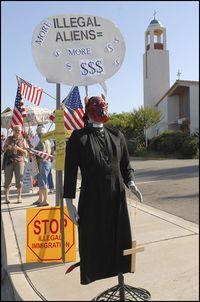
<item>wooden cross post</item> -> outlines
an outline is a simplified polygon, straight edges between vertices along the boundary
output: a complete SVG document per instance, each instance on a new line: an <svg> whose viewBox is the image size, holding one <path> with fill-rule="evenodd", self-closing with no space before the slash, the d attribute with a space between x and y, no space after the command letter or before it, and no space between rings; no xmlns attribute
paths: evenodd
<svg viewBox="0 0 200 302"><path fill-rule="evenodd" d="M136 241L132 241L132 248L130 249L124 250L123 253L124 256L129 255L131 255L131 272L135 272L136 262L136 253L139 252L140 252L144 251L144 247L136 247Z"/></svg>

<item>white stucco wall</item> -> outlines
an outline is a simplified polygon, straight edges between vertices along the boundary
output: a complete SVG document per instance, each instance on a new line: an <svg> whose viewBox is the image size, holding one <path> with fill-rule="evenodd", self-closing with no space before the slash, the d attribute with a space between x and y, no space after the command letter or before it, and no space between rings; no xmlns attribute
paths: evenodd
<svg viewBox="0 0 200 302"><path fill-rule="evenodd" d="M171 123L178 120L179 116L179 97L176 95L172 95L174 96L171 96L167 98L168 108L168 123Z"/></svg>
<svg viewBox="0 0 200 302"><path fill-rule="evenodd" d="M143 80L144 86L143 84L144 94L144 106L147 107L145 106L153 107L169 88L170 83L169 82L169 51L167 50L159 50L155 49L157 50L149 50L146 52L148 53L143 55ZM147 79L146 76L146 57L147 59Z"/></svg>
<svg viewBox="0 0 200 302"><path fill-rule="evenodd" d="M158 134L162 133L164 130L168 129L168 111L167 100L167 96L159 103L158 108L158 110L162 113L163 117L163 118L156 126L156 127L158 130Z"/></svg>
<svg viewBox="0 0 200 302"><path fill-rule="evenodd" d="M192 133L199 129L199 86L197 85L190 85L190 93L189 91L190 99L190 132Z"/></svg>

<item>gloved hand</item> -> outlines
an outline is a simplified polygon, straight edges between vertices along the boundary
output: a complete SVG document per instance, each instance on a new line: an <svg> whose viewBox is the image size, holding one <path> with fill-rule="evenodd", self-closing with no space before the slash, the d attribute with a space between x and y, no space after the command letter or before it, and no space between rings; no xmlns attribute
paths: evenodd
<svg viewBox="0 0 200 302"><path fill-rule="evenodd" d="M78 227L78 221L79 217L76 207L73 205L72 200L73 199L67 198L66 197L67 210L68 208L69 215L74 224L76 224Z"/></svg>
<svg viewBox="0 0 200 302"><path fill-rule="evenodd" d="M130 181L128 184L129 188L134 195L136 195L136 196L141 203L143 203L143 198L141 193L135 184L134 181Z"/></svg>

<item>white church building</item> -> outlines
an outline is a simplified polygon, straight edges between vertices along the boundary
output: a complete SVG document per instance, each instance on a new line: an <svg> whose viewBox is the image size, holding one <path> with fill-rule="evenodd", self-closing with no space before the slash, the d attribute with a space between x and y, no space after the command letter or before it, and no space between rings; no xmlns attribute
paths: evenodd
<svg viewBox="0 0 200 302"><path fill-rule="evenodd" d="M147 133L148 139L163 132L165 129L179 130L190 133L199 132L199 81L182 80L178 79L170 88L169 69L169 52L167 49L166 28L162 26L160 22L154 18L150 23L145 33L145 52L143 55L143 77L144 99L144 107L150 107L161 112L164 118L155 126L148 129Z"/></svg>

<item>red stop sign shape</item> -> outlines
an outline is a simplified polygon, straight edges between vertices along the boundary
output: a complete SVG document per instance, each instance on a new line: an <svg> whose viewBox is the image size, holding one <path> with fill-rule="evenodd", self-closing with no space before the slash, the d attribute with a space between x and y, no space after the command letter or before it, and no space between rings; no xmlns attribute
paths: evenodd
<svg viewBox="0 0 200 302"><path fill-rule="evenodd" d="M51 207L53 208L31 209L27 209L27 262L48 261L62 261L62 243L61 230L60 207ZM65 258L66 262L71 261L75 261L76 255L75 228L75 226L68 215L66 207L64 207L64 222L65 244Z"/></svg>

